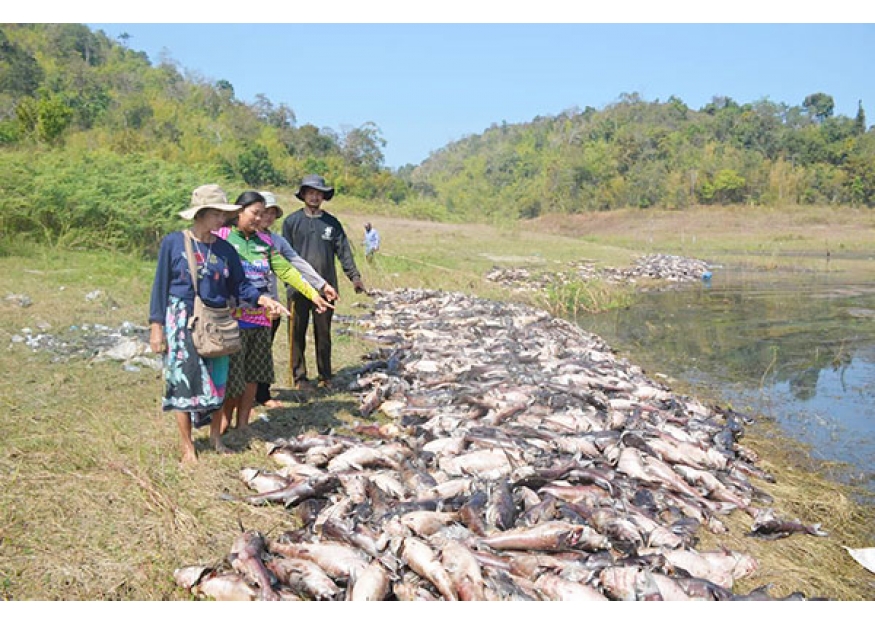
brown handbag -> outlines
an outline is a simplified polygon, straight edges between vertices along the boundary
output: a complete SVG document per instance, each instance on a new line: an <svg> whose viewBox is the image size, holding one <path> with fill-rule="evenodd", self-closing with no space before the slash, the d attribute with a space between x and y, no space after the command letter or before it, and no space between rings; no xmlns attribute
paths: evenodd
<svg viewBox="0 0 875 625"><path fill-rule="evenodd" d="M196 265L192 248L191 233L185 229L184 234L187 258L195 293L194 306L194 311L187 324L195 349L201 357L212 358L231 354L242 350L242 342L238 322L233 318L230 307L213 308L204 304L197 291Z"/></svg>

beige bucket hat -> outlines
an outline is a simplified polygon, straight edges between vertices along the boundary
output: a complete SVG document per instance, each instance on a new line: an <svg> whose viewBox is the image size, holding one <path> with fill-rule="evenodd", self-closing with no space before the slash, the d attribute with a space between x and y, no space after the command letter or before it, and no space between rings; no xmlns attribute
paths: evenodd
<svg viewBox="0 0 875 625"><path fill-rule="evenodd" d="M259 191L258 193L264 197L265 201L265 208L268 209L274 208L277 213L277 220L283 216L283 212L282 208L278 204L275 196L272 192L266 191Z"/></svg>
<svg viewBox="0 0 875 625"><path fill-rule="evenodd" d="M180 212L179 216L188 220L193 220L198 212L205 208L213 208L224 211L231 212L239 211L242 207L239 205L229 203L226 194L218 184L206 184L195 189L192 193L190 207Z"/></svg>

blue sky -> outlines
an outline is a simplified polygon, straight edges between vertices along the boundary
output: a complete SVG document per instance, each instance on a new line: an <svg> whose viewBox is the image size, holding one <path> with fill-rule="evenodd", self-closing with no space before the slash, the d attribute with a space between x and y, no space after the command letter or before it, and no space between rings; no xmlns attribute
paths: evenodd
<svg viewBox="0 0 875 625"><path fill-rule="evenodd" d="M493 123L516 123L556 114L573 107L603 107L634 91L649 102L677 96L692 108L700 108L716 96L728 96L743 104L763 98L798 106L811 93L824 92L834 97L837 114L853 116L861 99L870 125L875 123L875 23L811 23L803 5L793 5L800 23L520 23L513 11L498 14L506 23L449 23L463 16L481 20L483 4L467 3L476 10L441 17L440 10L417 23L371 23L407 17L371 3L352 4L349 13L332 12L337 2L312 6L308 18L329 21L338 14L363 23L147 23L172 16L182 22L191 18L173 11L119 17L105 11L103 20L80 20L112 37L126 31L130 48L145 51L154 64L164 57L174 60L182 70L210 79L230 81L238 98L249 103L260 93L293 109L299 125L309 123L339 131L373 121L386 139L385 164L392 167L418 162L451 141L482 132ZM240 9L240 20L265 15L265 21L282 21L292 14ZM829 3L830 16L871 18L871 7L862 14L842 10L844 0ZM758 11L756 19L775 20L774 14L791 15L787 6L759 2L773 11ZM653 2L666 8L659 19L676 19L687 10ZM569 14L550 11L552 0L526 4L544 9L536 17ZM638 20L653 15L650 3L643 3ZM364 19L356 7L366 4L374 9ZM758 4L741 2L739 16ZM619 10L606 21L622 22Z"/></svg>

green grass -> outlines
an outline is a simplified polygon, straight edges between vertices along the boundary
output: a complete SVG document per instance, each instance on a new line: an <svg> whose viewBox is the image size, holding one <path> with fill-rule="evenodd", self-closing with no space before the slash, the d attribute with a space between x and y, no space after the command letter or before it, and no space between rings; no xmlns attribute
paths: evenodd
<svg viewBox="0 0 875 625"><path fill-rule="evenodd" d="M241 524L274 535L296 526L296 518L279 506L254 507L221 499L221 493L248 494L237 475L241 467L264 467L264 441L313 429L346 428L358 419L358 396L344 389L304 400L288 388L288 345L284 328L278 335L274 350L278 380L275 390L286 400L284 408L257 412L249 434L231 433L227 443L239 453L221 457L206 450L205 431L196 432L201 462L193 468L179 467L178 435L172 418L160 410L161 373L154 370L126 371L117 363L78 359L54 362L50 355L10 341L26 327L59 334L85 322L117 327L126 321L145 326L154 262L112 253L63 250L0 240L0 405L4 410L0 433L0 596L18 600L161 600L189 598L172 582L173 569L190 564L215 564L225 558ZM499 300L519 297L482 277L494 264L548 269L570 260L590 259L603 266L626 266L643 251L679 252L676 237L666 235L666 249L638 238L637 213L630 213L610 226L592 223L585 242L578 236L557 236L542 222L498 229L476 224L449 225L346 213L341 206L335 209L355 243L361 240L361 223L371 218L383 237L383 252L369 265L355 249L367 287L450 289ZM760 452L781 486L779 507L808 519L808 507L837 520L831 538L794 537L783 541L756 541L733 538L730 542L764 561L764 571L749 583L775 582L775 592L799 590L845 600L870 600L875 596L870 575L849 561L840 544L871 545L872 514L855 506L843 488L823 481L770 432L747 442ZM614 296L582 283L563 292L528 297L532 305L564 311L580 299L582 307L610 305ZM336 334L335 367L341 380L351 380L351 372L374 347L354 334ZM342 278L339 315L359 315L370 300ZM772 249L774 231L730 237L740 249ZM697 232L696 255L703 258L725 241L711 230ZM25 293L34 303L25 309L5 297ZM653 223L652 231L678 232L678 223ZM859 230L869 226L869 215L860 216ZM587 301L574 288L592 290ZM98 290L103 294L90 300L85 296ZM856 238L843 243L856 248ZM807 237L786 243L806 243Z"/></svg>

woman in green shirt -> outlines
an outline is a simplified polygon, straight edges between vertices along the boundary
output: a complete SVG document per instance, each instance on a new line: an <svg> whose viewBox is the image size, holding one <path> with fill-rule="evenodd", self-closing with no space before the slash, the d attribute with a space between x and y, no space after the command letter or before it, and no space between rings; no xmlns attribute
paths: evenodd
<svg viewBox="0 0 875 625"><path fill-rule="evenodd" d="M216 234L234 247L240 257L246 277L263 293L269 293L271 273L304 295L321 311L333 308L274 247L270 237L261 232L266 209L264 197L254 191L246 191L238 197L235 203L243 207L234 224L220 229ZM258 383L272 384L275 380L271 344L271 318L264 307L250 307L243 305L233 310L240 326L243 348L240 352L231 355L225 401L223 405L222 430L232 425L236 410L236 429L245 429L248 425Z"/></svg>

